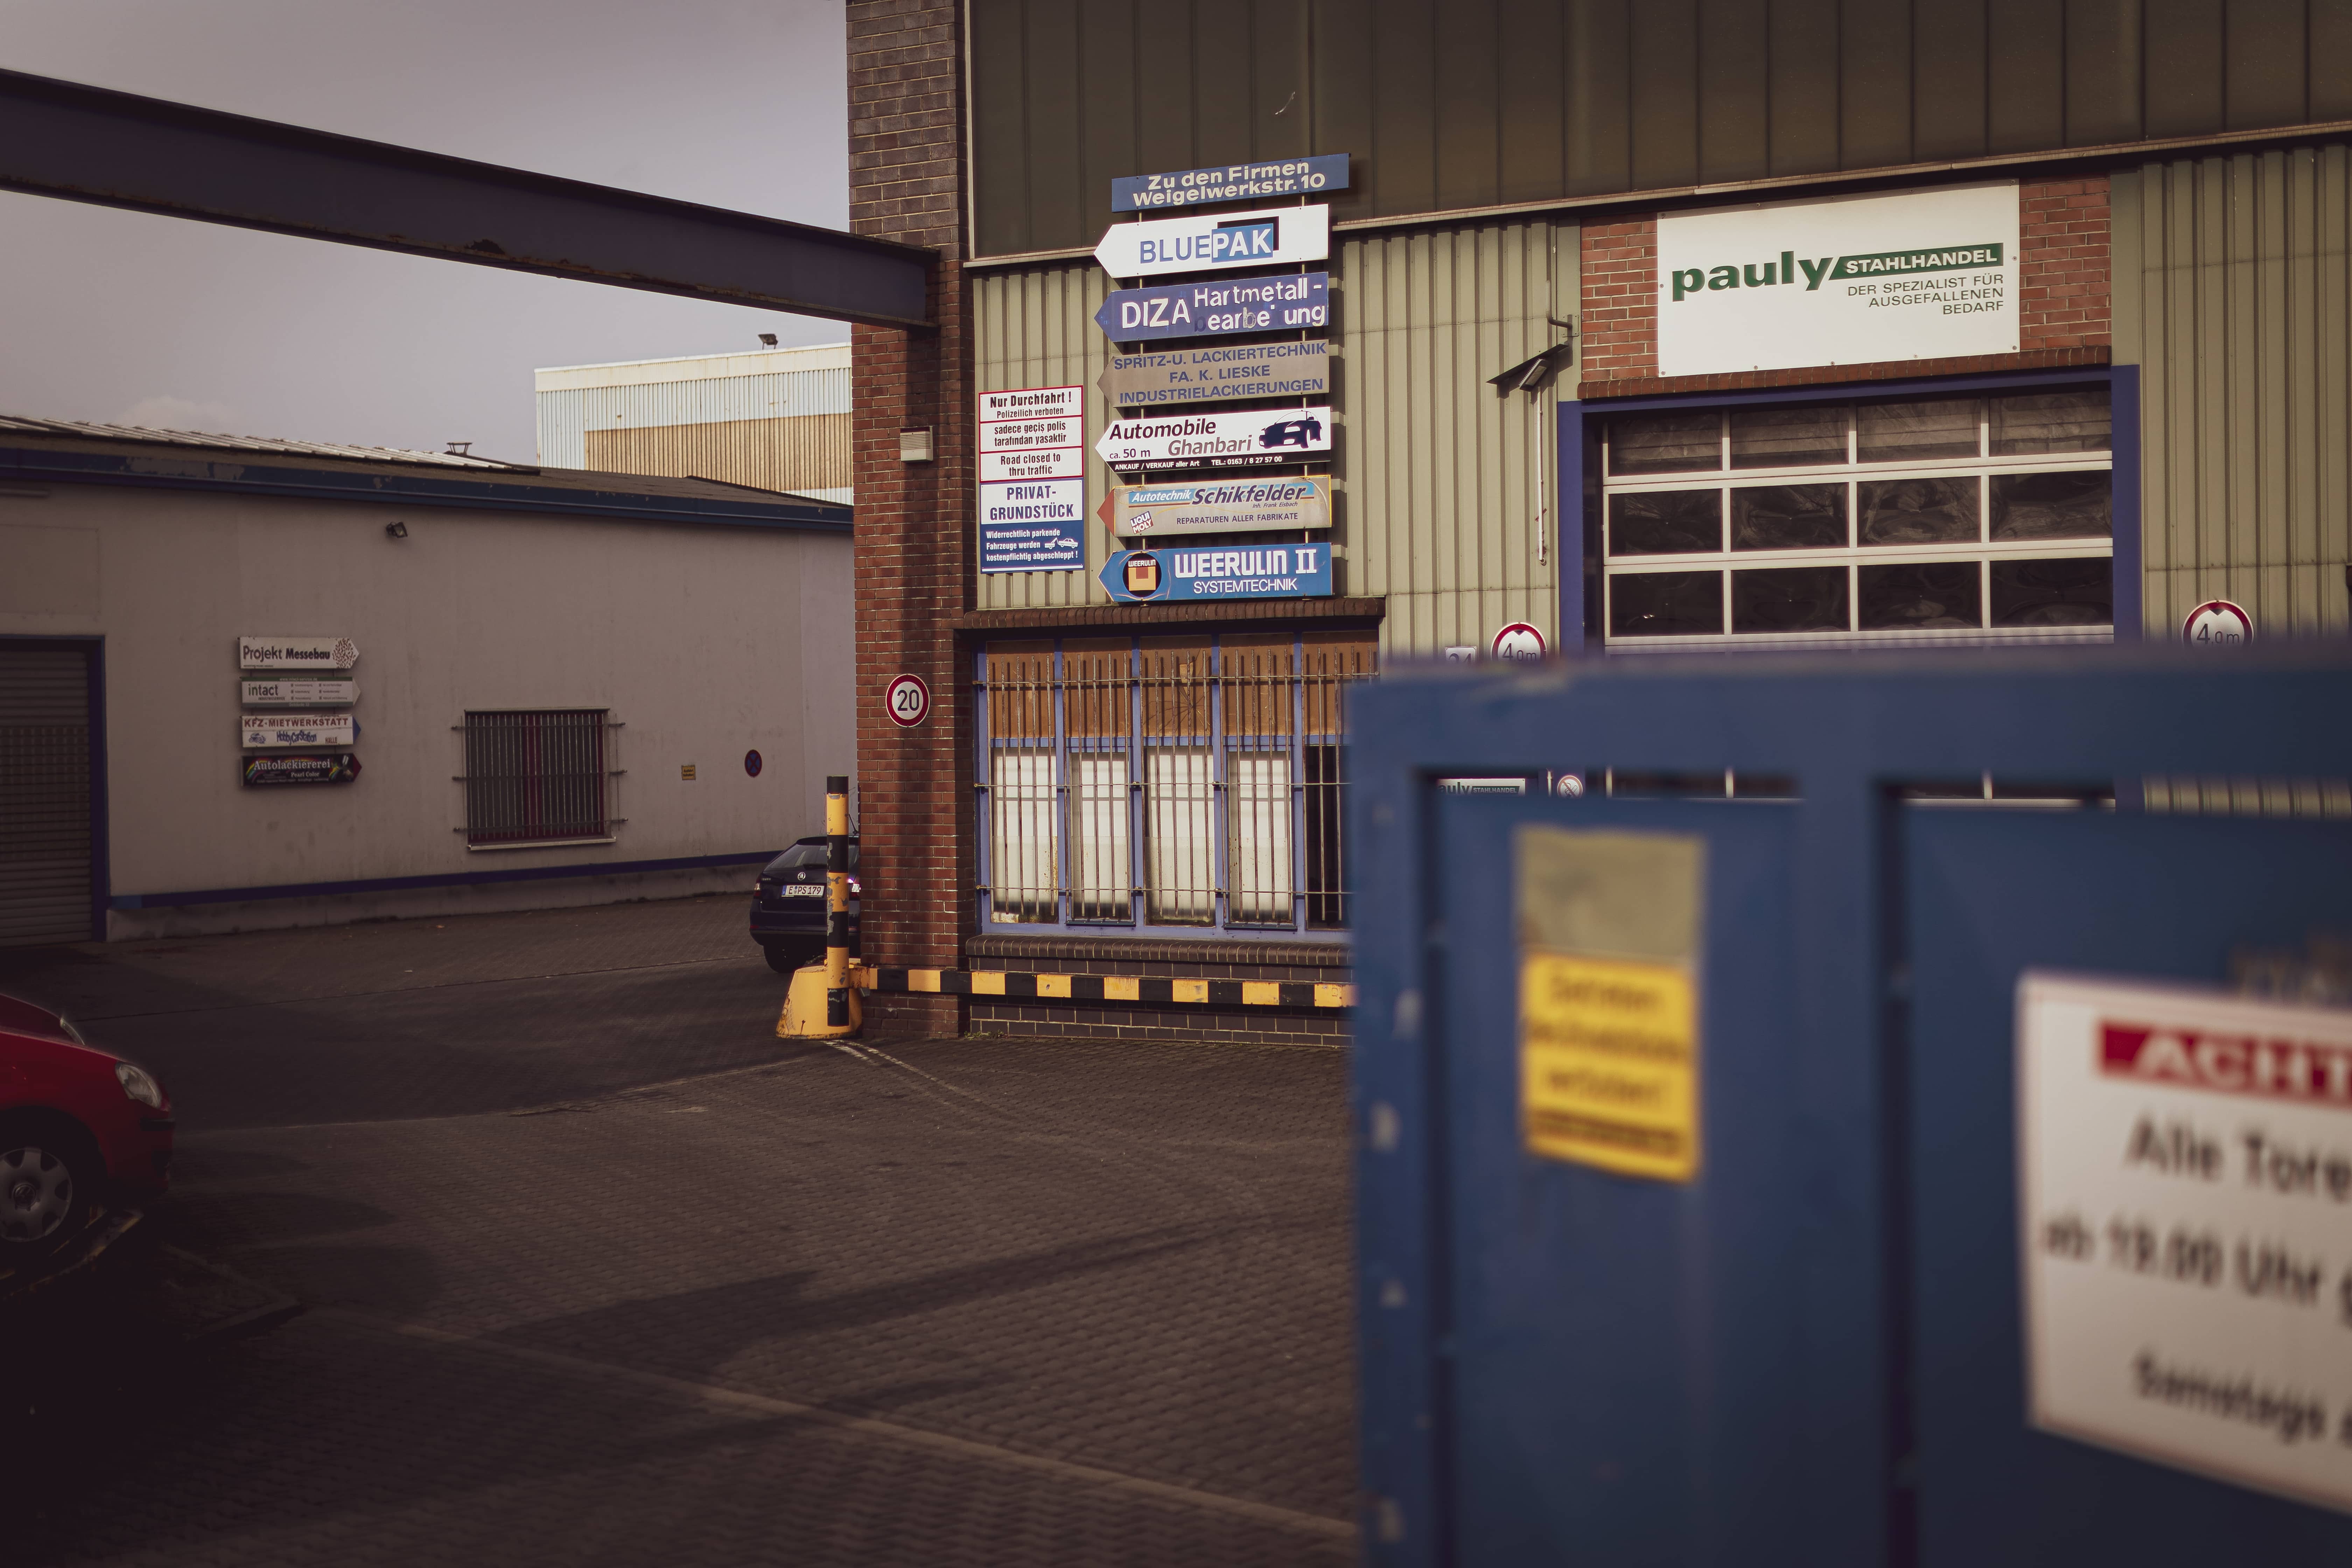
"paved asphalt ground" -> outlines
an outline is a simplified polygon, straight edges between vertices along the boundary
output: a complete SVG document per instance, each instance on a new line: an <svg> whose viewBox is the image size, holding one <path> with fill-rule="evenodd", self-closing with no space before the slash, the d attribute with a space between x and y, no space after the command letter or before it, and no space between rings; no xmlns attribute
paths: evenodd
<svg viewBox="0 0 2352 1568"><path fill-rule="evenodd" d="M154 1068L179 1102L182 1161L175 1196L96 1271L0 1329L0 1561L14 1563L1292 1564L1354 1556L1343 1059L1329 1050L979 1039L847 1049L786 1044L772 1033L784 987L743 936L741 899L651 904L0 954L0 988L61 1006L94 1038Z"/></svg>

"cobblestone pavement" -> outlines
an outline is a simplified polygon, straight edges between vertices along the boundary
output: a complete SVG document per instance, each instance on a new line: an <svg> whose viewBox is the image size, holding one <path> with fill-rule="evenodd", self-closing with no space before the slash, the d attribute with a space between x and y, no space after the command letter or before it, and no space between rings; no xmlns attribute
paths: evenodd
<svg viewBox="0 0 2352 1568"><path fill-rule="evenodd" d="M11 1563L1293 1563L1350 1559L1351 1401L1342 1058L1330 1050L1003 1040L818 1048L772 1038L783 984L744 942L736 899L2 955L0 987L65 1005L94 1037L156 1066L183 1104L183 1176L148 1242L9 1336L57 1352L9 1358L0 1389L42 1436L0 1472ZM187 1338L191 1303L223 1289L253 1331Z"/></svg>

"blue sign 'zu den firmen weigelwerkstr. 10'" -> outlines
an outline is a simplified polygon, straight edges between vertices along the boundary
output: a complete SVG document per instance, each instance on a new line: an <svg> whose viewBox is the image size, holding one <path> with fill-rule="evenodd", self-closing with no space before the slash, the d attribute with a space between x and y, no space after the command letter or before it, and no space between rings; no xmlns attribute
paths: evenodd
<svg viewBox="0 0 2352 1568"><path fill-rule="evenodd" d="M1141 342L1263 331L1322 329L1328 325L1329 275L1325 271L1257 278L1220 279L1112 291L1094 317L1100 329L1114 342Z"/></svg>
<svg viewBox="0 0 2352 1568"><path fill-rule="evenodd" d="M1332 546L1326 543L1288 544L1133 550L1112 552L1097 577L1114 599L1122 603L1153 603L1256 598L1328 596L1332 592Z"/></svg>
<svg viewBox="0 0 2352 1568"><path fill-rule="evenodd" d="M1318 195L1349 188L1349 155L1341 153L1115 178L1112 184L1112 211L1123 213L1233 201Z"/></svg>

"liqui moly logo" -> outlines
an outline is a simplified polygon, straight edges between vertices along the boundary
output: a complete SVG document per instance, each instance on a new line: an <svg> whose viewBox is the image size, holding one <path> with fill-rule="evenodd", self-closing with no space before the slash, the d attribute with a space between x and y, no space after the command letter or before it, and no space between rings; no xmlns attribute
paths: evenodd
<svg viewBox="0 0 2352 1568"><path fill-rule="evenodd" d="M2099 1025L2099 1071L2106 1077L2352 1110L2352 1047L2200 1029L2104 1022Z"/></svg>

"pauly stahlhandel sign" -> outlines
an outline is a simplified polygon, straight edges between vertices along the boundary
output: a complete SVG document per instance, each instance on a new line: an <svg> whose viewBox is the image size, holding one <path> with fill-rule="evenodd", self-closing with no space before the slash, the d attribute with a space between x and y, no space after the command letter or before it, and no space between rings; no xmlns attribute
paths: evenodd
<svg viewBox="0 0 2352 1568"><path fill-rule="evenodd" d="M2015 353L2019 349L2019 187L2011 182L1908 193L1767 205L1659 217L1656 226L1658 373L1673 376Z"/></svg>
<svg viewBox="0 0 2352 1568"><path fill-rule="evenodd" d="M1201 548L1162 548L1113 552L1097 578L1115 600L1123 603L1181 602L1240 598L1328 596L1331 593L1331 545L1319 543Z"/></svg>

